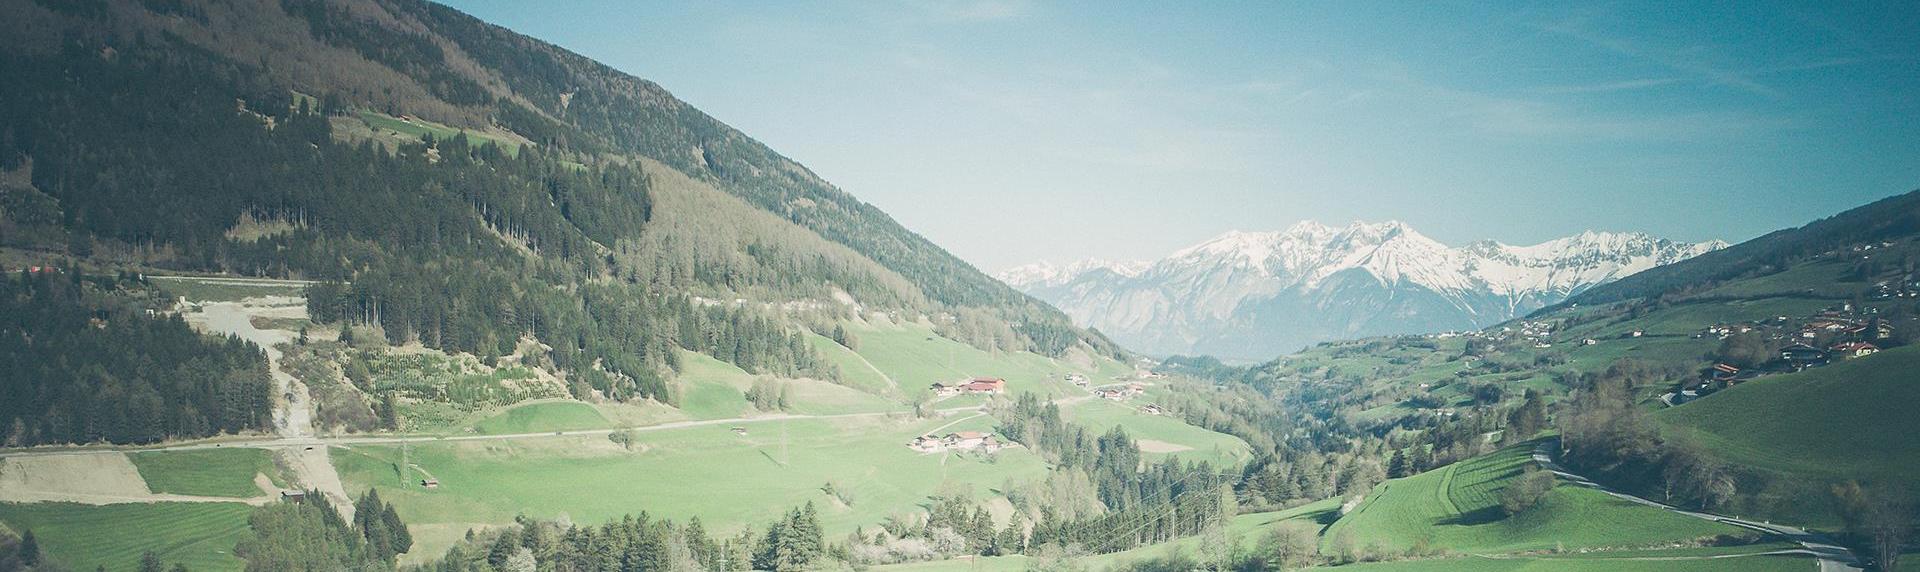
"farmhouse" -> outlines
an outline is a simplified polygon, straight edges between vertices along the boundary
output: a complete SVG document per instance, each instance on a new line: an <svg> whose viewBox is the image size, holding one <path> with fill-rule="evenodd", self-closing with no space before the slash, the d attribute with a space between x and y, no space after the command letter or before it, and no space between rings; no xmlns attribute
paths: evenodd
<svg viewBox="0 0 1920 572"><path fill-rule="evenodd" d="M1093 393L1098 397L1117 401L1121 401L1142 394L1144 386L1138 383L1131 383L1124 386L1118 387L1108 387L1096 389Z"/></svg>
<svg viewBox="0 0 1920 572"><path fill-rule="evenodd" d="M916 438L907 444L908 448L924 453L929 453L944 450L945 445L942 439L934 435L928 434Z"/></svg>
<svg viewBox="0 0 1920 572"><path fill-rule="evenodd" d="M1718 363L1707 371L1709 380L1725 382L1730 381L1738 377L1741 372L1741 368L1725 363Z"/></svg>
<svg viewBox="0 0 1920 572"><path fill-rule="evenodd" d="M948 448L959 449L974 449L980 447L992 436L988 433L977 431L962 431L947 435L943 441Z"/></svg>
<svg viewBox="0 0 1920 572"><path fill-rule="evenodd" d="M967 393L1000 393L1005 392L1005 379L995 378L977 377L958 387L961 391Z"/></svg>
<svg viewBox="0 0 1920 572"><path fill-rule="evenodd" d="M1148 415L1161 415L1165 413L1164 409L1156 404L1148 404L1140 408L1141 412Z"/></svg>
<svg viewBox="0 0 1920 572"><path fill-rule="evenodd" d="M428 489L437 489L440 485L439 480L432 478L425 478L420 481L421 487Z"/></svg>
<svg viewBox="0 0 1920 572"><path fill-rule="evenodd" d="M1862 357L1878 352L1879 348L1873 344L1865 342L1849 342L1836 345L1829 349L1833 355L1844 359Z"/></svg>
<svg viewBox="0 0 1920 572"><path fill-rule="evenodd" d="M1780 358L1796 369L1812 366L1825 365L1830 359L1829 354L1824 350L1802 343L1797 343L1780 349Z"/></svg>
<svg viewBox="0 0 1920 572"><path fill-rule="evenodd" d="M944 384L936 382L930 385L931 390L935 396L944 397L959 395L962 391L962 384Z"/></svg>

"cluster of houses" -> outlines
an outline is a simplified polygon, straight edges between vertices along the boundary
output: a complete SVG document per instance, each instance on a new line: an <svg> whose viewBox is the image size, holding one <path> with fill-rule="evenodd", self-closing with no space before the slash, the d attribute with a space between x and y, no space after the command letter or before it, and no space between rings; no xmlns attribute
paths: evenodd
<svg viewBox="0 0 1920 572"><path fill-rule="evenodd" d="M1693 336L1723 339L1752 332L1761 332L1769 340L1786 344L1778 349L1776 359L1762 366L1743 368L1727 363L1717 363L1703 372L1699 379L1682 385L1679 397L1683 399L1695 397L1766 374L1798 371L1826 365L1833 361L1864 357L1879 352L1881 348L1873 342L1891 337L1893 325L1869 316L1875 312L1869 310L1864 317L1850 304L1843 304L1810 317L1796 327L1791 319L1781 316L1761 321L1712 325Z"/></svg>
<svg viewBox="0 0 1920 572"><path fill-rule="evenodd" d="M1869 294L1871 298L1878 300L1920 298L1920 278L1908 277L1895 281L1880 281L1875 284L1873 289Z"/></svg>
<svg viewBox="0 0 1920 572"><path fill-rule="evenodd" d="M1531 342L1537 347L1542 348L1551 347L1550 338L1555 328L1555 322L1524 320L1519 322L1485 330L1461 331L1450 331L1425 335L1430 339L1446 339L1459 338L1502 342L1512 339L1518 339Z"/></svg>
<svg viewBox="0 0 1920 572"><path fill-rule="evenodd" d="M1102 387L1092 391L1094 395L1101 398L1117 401L1123 401L1144 393L1144 385L1138 382L1115 386Z"/></svg>
<svg viewBox="0 0 1920 572"><path fill-rule="evenodd" d="M976 377L962 382L936 383L931 384L930 388L937 397L947 397L968 394L996 394L1005 392L1006 381L1000 378L982 377Z"/></svg>
<svg viewBox="0 0 1920 572"><path fill-rule="evenodd" d="M960 431L941 436L929 434L918 437L906 444L911 449L924 453L930 453L948 451L971 451L994 452L1011 445L988 432L976 431Z"/></svg>

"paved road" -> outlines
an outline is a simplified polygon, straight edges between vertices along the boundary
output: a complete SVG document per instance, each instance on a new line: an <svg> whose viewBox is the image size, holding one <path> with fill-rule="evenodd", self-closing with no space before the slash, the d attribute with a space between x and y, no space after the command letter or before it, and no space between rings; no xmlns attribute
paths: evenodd
<svg viewBox="0 0 1920 572"><path fill-rule="evenodd" d="M217 440L153 447L121 446L105 446L44 450L26 449L0 452L0 456L29 456L82 455L113 451L173 451L224 448L306 448L323 449L328 446L372 445L433 442L487 441L532 439L568 436L604 436L617 431L646 432L719 425L746 425L787 420L819 420L869 418L908 414L903 411L891 412L871 412L821 415L777 414L750 417L681 421L634 427L567 431L439 436L375 435L327 437L295 437ZM977 410L978 405L934 410L941 414Z"/></svg>
<svg viewBox="0 0 1920 572"><path fill-rule="evenodd" d="M1536 463L1554 473L1556 477L1576 485L1597 490L1621 499L1666 510L1684 515L1756 531L1784 538L1803 547L1803 552L1816 558L1818 569L1823 572L1847 572L1861 569L1857 557L1849 550L1826 536L1796 527L1752 521L1714 514L1683 509L1614 490L1573 472L1558 464L1552 457L1558 441L1549 440L1536 447L1532 456Z"/></svg>

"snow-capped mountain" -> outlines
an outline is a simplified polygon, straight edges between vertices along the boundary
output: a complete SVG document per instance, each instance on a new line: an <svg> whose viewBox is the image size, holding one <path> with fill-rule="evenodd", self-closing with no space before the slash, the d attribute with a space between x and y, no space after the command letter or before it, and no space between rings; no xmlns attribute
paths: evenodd
<svg viewBox="0 0 1920 572"><path fill-rule="evenodd" d="M1424 236L1401 222L1355 223L1339 230L1309 220L1277 232L1231 232L1174 253L1154 263L1089 261L1060 266L1036 263L1000 273L1001 280L1059 307L1081 324L1096 327L1129 348L1153 354L1200 353L1239 359L1266 359L1320 341L1355 337L1479 328L1505 321L1602 283L1726 246L1724 242L1681 243L1637 233L1587 232L1526 247L1481 240L1455 249Z"/></svg>
<svg viewBox="0 0 1920 572"><path fill-rule="evenodd" d="M1062 285L1089 272L1096 270L1106 270L1124 277L1133 277L1146 270L1153 263L1146 261L1112 261L1094 258L1090 258L1059 266L1043 261L1015 267L999 273L995 276L1004 282L1024 288L1031 286L1055 286Z"/></svg>

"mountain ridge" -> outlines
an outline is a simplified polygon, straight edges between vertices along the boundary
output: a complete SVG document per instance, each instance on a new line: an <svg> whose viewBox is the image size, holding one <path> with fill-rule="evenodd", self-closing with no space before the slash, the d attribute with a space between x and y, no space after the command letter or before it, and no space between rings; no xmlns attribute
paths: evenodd
<svg viewBox="0 0 1920 572"><path fill-rule="evenodd" d="M1681 243L1640 233L1588 231L1531 245L1510 245L1485 239L1454 248L1425 236L1402 221L1355 222L1341 229L1306 220L1279 231L1230 231L1151 262L1082 261L1063 266L1029 265L1002 271L997 278L1061 308L1079 324L1094 327L1135 350L1164 354L1202 352L1256 360L1320 341L1356 336L1485 327L1560 301L1601 283L1726 247L1724 242Z"/></svg>

